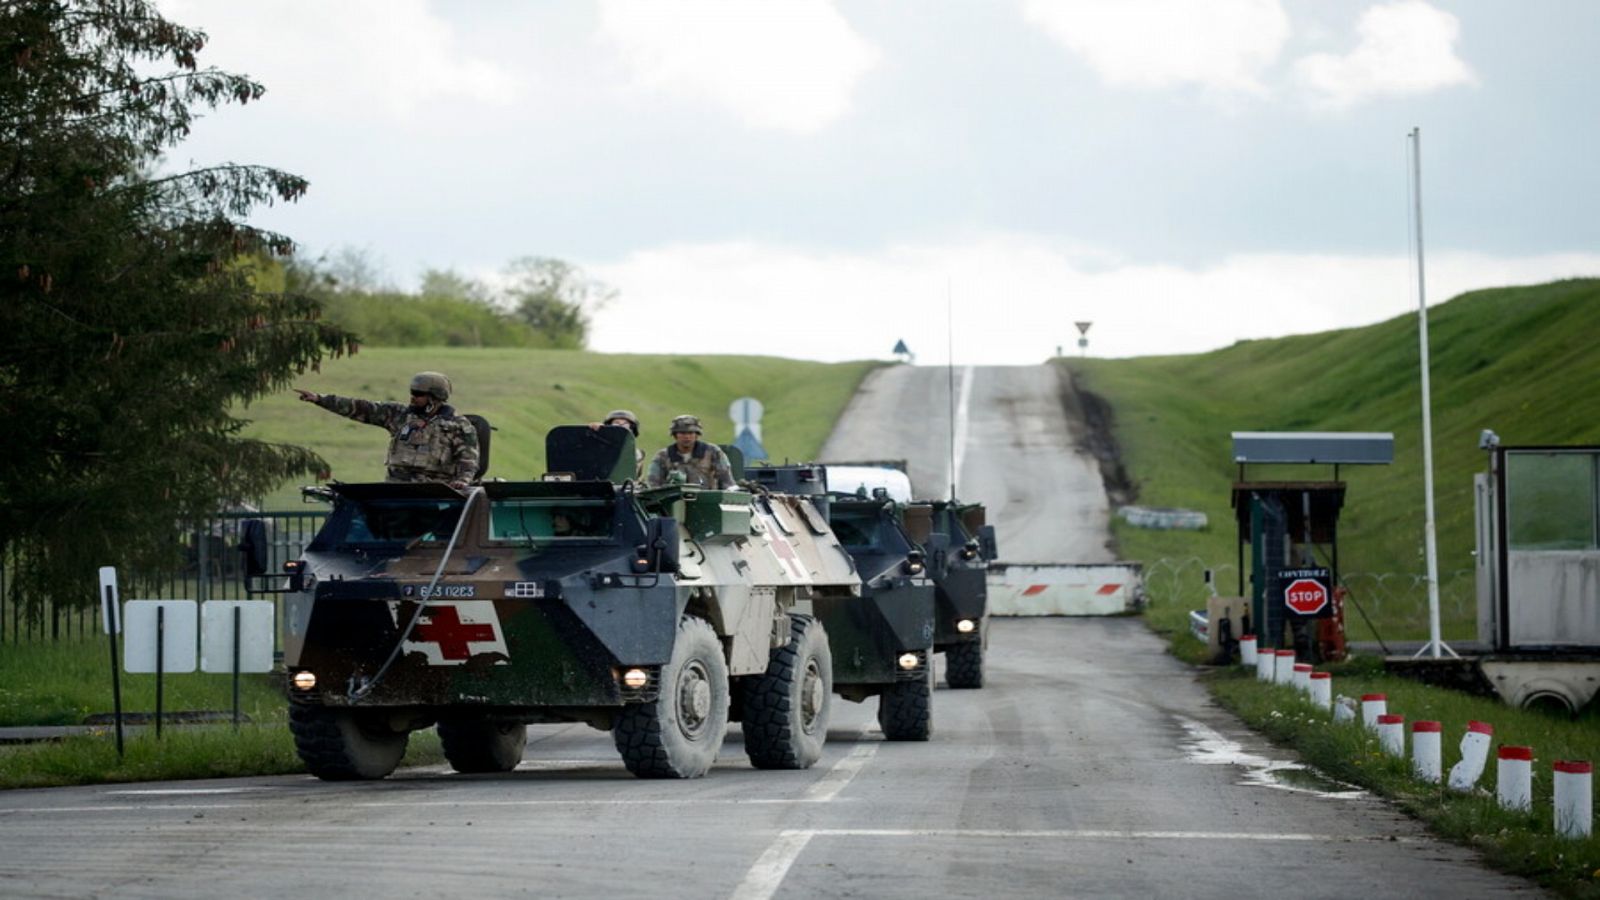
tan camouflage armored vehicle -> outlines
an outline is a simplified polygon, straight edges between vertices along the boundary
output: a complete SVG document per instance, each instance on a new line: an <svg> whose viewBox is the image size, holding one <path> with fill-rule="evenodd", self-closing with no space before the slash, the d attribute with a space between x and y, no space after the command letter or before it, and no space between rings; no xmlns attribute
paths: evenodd
<svg viewBox="0 0 1600 900"><path fill-rule="evenodd" d="M643 490L634 480L633 434L623 428L556 427L547 437L548 474L541 480L476 483L463 494L440 484L342 484L327 489L333 512L289 577L285 639L291 721L298 751L310 771L324 779L383 778L399 764L411 731L437 726L447 760L461 772L507 771L522 759L528 723L582 722L611 732L626 767L639 777L697 777L712 767L730 719L740 721L749 760L760 768L806 768L818 760L826 735L833 689L828 637L817 619L797 612L818 600L857 598L862 587L847 555L811 502L793 496L672 486Z"/></svg>

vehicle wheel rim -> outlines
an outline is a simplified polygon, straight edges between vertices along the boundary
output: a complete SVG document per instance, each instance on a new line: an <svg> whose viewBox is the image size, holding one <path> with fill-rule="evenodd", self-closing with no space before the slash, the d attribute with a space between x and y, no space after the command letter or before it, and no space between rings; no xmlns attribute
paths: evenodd
<svg viewBox="0 0 1600 900"><path fill-rule="evenodd" d="M826 689L816 659L808 658L801 687L801 723L805 733L813 733L817 728L826 699Z"/></svg>
<svg viewBox="0 0 1600 900"><path fill-rule="evenodd" d="M698 739L705 730L711 714L712 700L712 688L709 673L701 660L691 660L680 672L677 687L678 722L681 732L690 739Z"/></svg>

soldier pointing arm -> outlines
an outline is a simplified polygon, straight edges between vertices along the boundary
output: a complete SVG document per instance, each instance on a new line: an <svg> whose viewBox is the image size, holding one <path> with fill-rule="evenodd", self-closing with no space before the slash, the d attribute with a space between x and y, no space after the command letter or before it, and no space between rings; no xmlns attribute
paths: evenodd
<svg viewBox="0 0 1600 900"><path fill-rule="evenodd" d="M300 399L356 421L385 428L392 435L386 459L387 482L437 481L446 483L458 490L464 489L476 477L479 461L477 431L469 420L456 414L455 409L446 403L452 390L448 377L436 372L422 372L413 377L410 385L411 399L409 404L350 398L296 389Z"/></svg>

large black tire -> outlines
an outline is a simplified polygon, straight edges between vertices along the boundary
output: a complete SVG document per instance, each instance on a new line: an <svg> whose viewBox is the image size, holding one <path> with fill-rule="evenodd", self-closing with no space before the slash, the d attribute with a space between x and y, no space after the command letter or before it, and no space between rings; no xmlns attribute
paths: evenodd
<svg viewBox="0 0 1600 900"><path fill-rule="evenodd" d="M879 699L878 721L886 740L895 741L928 741L932 732L931 704L932 700L932 668L930 664L925 673L925 677L912 681L897 682L884 690Z"/></svg>
<svg viewBox="0 0 1600 900"><path fill-rule="evenodd" d="M772 650L766 672L747 681L741 722L747 755L755 767L765 769L806 769L819 760L826 737L832 701L831 654L826 634L820 622L809 616L790 614L791 637L786 645Z"/></svg>
<svg viewBox="0 0 1600 900"><path fill-rule="evenodd" d="M946 684L953 689L975 689L983 687L984 679L984 649L981 641L972 641L951 645L946 651Z"/></svg>
<svg viewBox="0 0 1600 900"><path fill-rule="evenodd" d="M310 773L321 779L332 781L383 779L393 772L405 754L409 736L408 732L395 732L357 711L339 710L291 704L289 720L297 752Z"/></svg>
<svg viewBox="0 0 1600 900"><path fill-rule="evenodd" d="M715 761L726 734L729 709L729 678L721 644L711 626L703 620L685 615L679 622L671 659L661 672L659 696L653 702L625 706L613 729L613 738L628 770L641 778L692 778L704 775Z"/></svg>
<svg viewBox="0 0 1600 900"><path fill-rule="evenodd" d="M527 727L520 723L501 723L481 721L440 720L437 725L443 753L454 770L463 773L507 772L515 769L522 758L527 740Z"/></svg>

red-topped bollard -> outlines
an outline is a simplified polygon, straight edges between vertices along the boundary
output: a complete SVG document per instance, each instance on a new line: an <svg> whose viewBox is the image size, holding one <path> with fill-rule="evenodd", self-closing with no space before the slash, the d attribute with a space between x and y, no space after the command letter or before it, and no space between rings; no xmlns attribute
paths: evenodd
<svg viewBox="0 0 1600 900"><path fill-rule="evenodd" d="M1274 682L1281 685L1291 685L1293 681L1293 668L1295 664L1295 658L1293 649L1278 649L1276 653L1276 664L1274 674Z"/></svg>
<svg viewBox="0 0 1600 900"><path fill-rule="evenodd" d="M1592 764L1586 761L1555 761L1554 766L1554 823L1556 833L1569 838L1587 838L1592 832Z"/></svg>
<svg viewBox="0 0 1600 900"><path fill-rule="evenodd" d="M1245 634L1239 640L1241 666L1257 666L1257 637L1252 634Z"/></svg>
<svg viewBox="0 0 1600 900"><path fill-rule="evenodd" d="M1499 805L1504 809L1526 812L1531 811L1532 800L1531 775L1532 747L1522 746L1501 746L1498 752L1497 775L1497 797Z"/></svg>
<svg viewBox="0 0 1600 900"><path fill-rule="evenodd" d="M1413 757L1413 770L1417 777L1426 782L1437 784L1441 779L1442 764L1441 759L1442 722L1422 720L1414 723L1412 731Z"/></svg>
<svg viewBox="0 0 1600 900"><path fill-rule="evenodd" d="M1326 672L1312 672L1309 677L1310 689L1310 696L1313 703L1324 709L1331 709L1333 702L1332 695L1331 674Z"/></svg>
<svg viewBox="0 0 1600 900"><path fill-rule="evenodd" d="M1490 724L1477 721L1469 721L1467 730L1460 743L1461 759L1451 768L1447 785L1454 791L1469 791L1476 785L1485 767L1493 729Z"/></svg>
<svg viewBox="0 0 1600 900"><path fill-rule="evenodd" d="M1386 754L1403 758L1405 750L1404 724L1405 720L1403 715L1385 713L1377 717L1377 728L1380 746Z"/></svg>
<svg viewBox="0 0 1600 900"><path fill-rule="evenodd" d="M1299 691L1309 696L1310 690L1310 676L1313 669L1313 665L1302 663L1294 663L1292 678L1292 685Z"/></svg>
<svg viewBox="0 0 1600 900"><path fill-rule="evenodd" d="M1387 713L1386 695L1381 693L1368 693L1362 695L1361 702L1363 725L1376 731L1379 717Z"/></svg>

